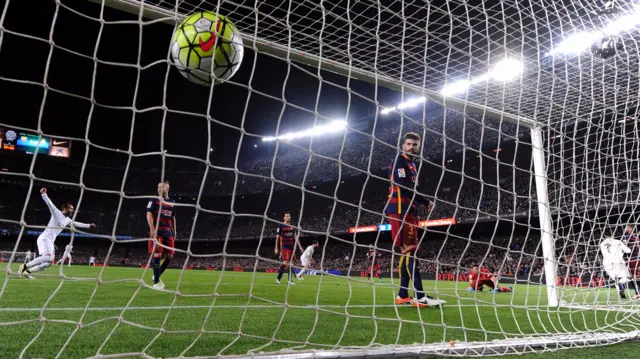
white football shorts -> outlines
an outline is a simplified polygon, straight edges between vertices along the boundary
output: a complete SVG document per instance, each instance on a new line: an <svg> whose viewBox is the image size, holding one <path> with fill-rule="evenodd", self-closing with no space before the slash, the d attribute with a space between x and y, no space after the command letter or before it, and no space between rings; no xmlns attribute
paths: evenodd
<svg viewBox="0 0 640 359"><path fill-rule="evenodd" d="M305 267L307 267L310 263L310 258L306 257L301 257L301 264Z"/></svg>
<svg viewBox="0 0 640 359"><path fill-rule="evenodd" d="M55 256L55 252L54 243L53 241L47 238L39 237L37 240L38 253L40 257L41 256L46 255L44 254L49 253L53 256Z"/></svg>
<svg viewBox="0 0 640 359"><path fill-rule="evenodd" d="M613 279L630 278L631 275L627 266L625 263L606 263L604 266L605 271L609 277Z"/></svg>

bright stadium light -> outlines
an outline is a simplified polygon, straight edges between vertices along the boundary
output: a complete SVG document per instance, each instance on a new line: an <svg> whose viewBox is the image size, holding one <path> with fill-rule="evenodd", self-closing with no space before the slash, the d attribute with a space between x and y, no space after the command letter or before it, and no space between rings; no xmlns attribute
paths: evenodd
<svg viewBox="0 0 640 359"><path fill-rule="evenodd" d="M274 137L271 136L262 138L262 141L265 142L277 140L284 140L288 141L300 138L317 136L325 134L337 132L341 131L347 127L347 122L343 120L334 120L327 124L323 125L319 125L309 129L301 131L288 133L280 136Z"/></svg>
<svg viewBox="0 0 640 359"><path fill-rule="evenodd" d="M636 7L633 13L620 16L619 18L615 20L610 22L602 31L603 34L609 36L617 35L623 32L632 30L638 25L640 24L640 7Z"/></svg>
<svg viewBox="0 0 640 359"><path fill-rule="evenodd" d="M603 29L575 33L566 38L555 48L547 54L548 56L559 55L575 55L587 50L593 45L604 37L616 36L624 32L630 31L636 28L640 23L640 7L636 6L633 13L623 15L616 19L611 21Z"/></svg>
<svg viewBox="0 0 640 359"><path fill-rule="evenodd" d="M462 94L466 92L472 86L477 85L492 80L503 82L511 81L519 77L524 72L524 64L519 60L511 58L505 58L499 62L491 71L480 76L475 77L471 81L465 80L459 80L445 86L440 92L444 96L452 96Z"/></svg>
<svg viewBox="0 0 640 359"><path fill-rule="evenodd" d="M445 86L441 91L442 96L449 96L461 94L466 92L471 85L470 81L464 80L459 80L457 81Z"/></svg>
<svg viewBox="0 0 640 359"><path fill-rule="evenodd" d="M404 109L413 107L425 102L426 101L426 97L416 97L418 98L413 98L402 103L394 107L386 108L383 109L379 112L383 115L389 114L393 111L398 110L402 110Z"/></svg>
<svg viewBox="0 0 640 359"><path fill-rule="evenodd" d="M591 32L587 32L575 33L571 35L563 41L555 48L548 54L551 55L566 54L564 55L578 54L590 48L591 45L600 39L601 39L602 35L599 31L593 31Z"/></svg>
<svg viewBox="0 0 640 359"><path fill-rule="evenodd" d="M490 75L492 80L500 81L504 82L511 81L519 77L522 73L524 69L524 65L521 61L511 58L507 58L502 60L495 66Z"/></svg>

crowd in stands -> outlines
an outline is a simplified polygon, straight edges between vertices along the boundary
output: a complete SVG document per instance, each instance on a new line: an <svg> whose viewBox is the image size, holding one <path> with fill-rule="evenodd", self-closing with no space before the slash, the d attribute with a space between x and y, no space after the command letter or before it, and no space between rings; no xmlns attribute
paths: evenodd
<svg viewBox="0 0 640 359"><path fill-rule="evenodd" d="M500 277L527 276L539 276L543 274L543 263L539 237L535 235L525 236L520 235L504 236L481 238L465 238L449 236L445 239L424 241L421 249L418 254L421 271L425 273L467 273L474 264L484 266ZM178 250L170 268L206 269L211 268L230 270L242 268L243 271L276 269L280 265L280 260L273 250L273 241L256 242L237 241L228 243L225 253L222 246L195 246L191 251L196 255L188 257L183 250ZM133 246L126 243L117 243L110 249L108 241L90 242L78 240L74 241L73 264L88 264L90 256L96 256L98 264L103 265L107 263L111 266L132 266L141 267L148 264L149 256L144 246ZM348 242L332 238L327 241L316 251L312 268L319 270L338 270L344 273L350 271L357 273L367 270L369 263L366 257L370 244ZM557 275L588 276L599 276L603 270L598 258L598 246L593 246L588 249L574 241L567 241L555 251L558 259ZM397 254L392 254L389 244L380 242L376 246L378 252L383 255L376 260L384 272L395 271L399 258ZM0 251L5 251L6 255L0 257L7 260L15 242L0 242ZM23 252L32 247L26 240L19 246L18 251ZM21 261L20 254L15 260ZM56 254L61 255L62 249Z"/></svg>
<svg viewBox="0 0 640 359"><path fill-rule="evenodd" d="M538 209L535 178L531 173L530 161L520 166L514 163L480 162L481 169L445 168L441 164L449 154L471 153L472 158L486 146L494 147L505 142L516 142L525 136L524 128L471 114L463 115L452 110L432 109L421 124L406 118L380 117L371 130L349 129L345 136L336 135L268 145L254 152L242 151L236 168L234 157L223 154L212 157L213 168L188 160L166 158L164 177L171 180L171 196L182 206L178 207L178 240L203 239L210 241L240 238L272 238L284 211L292 211L294 225L300 229L303 236L344 233L351 227L385 223L383 214L388 185L385 179L389 163L397 154L397 147L403 132L414 131L424 136L423 164L431 162L428 178L419 190L435 200L435 207L430 213L419 207L417 214L423 219L456 218L458 223L473 223L479 220L494 220L498 216L514 220L536 216ZM47 223L50 213L39 198L38 187L47 186L53 202L71 201L77 203L78 221L97 223L96 233L104 236L123 235L139 238L148 236L145 209L148 196L155 195L156 183L162 178L161 166L135 161L124 154L118 157L91 158L73 157L68 160L37 156L32 174L43 182L29 180L31 161L13 160L6 165L11 175L0 175L0 229L16 235L22 230L37 230ZM625 203L638 198L637 161L627 161L622 169L610 164L595 174L589 167L550 161L548 182L550 207L556 212L582 211L586 206ZM473 240L450 237L445 241L427 243L421 267L428 272L454 271L481 262L504 275L541 274L542 266L537 240L532 237L525 243L514 242L509 236ZM265 269L274 266L273 249L268 245L244 254L251 257L222 256L189 258L189 265L221 267L224 259L226 267L254 267ZM324 250L323 266L332 269L366 270L365 247L346 244L334 243ZM579 254L561 253L563 273L576 274L585 267L593 267L596 259L584 253L596 252L581 250ZM116 248L110 259L114 264L143 265L148 260L143 250ZM78 246L75 263L87 262L93 250ZM379 260L389 270L391 256L387 253ZM173 266L180 266L185 257L179 255Z"/></svg>

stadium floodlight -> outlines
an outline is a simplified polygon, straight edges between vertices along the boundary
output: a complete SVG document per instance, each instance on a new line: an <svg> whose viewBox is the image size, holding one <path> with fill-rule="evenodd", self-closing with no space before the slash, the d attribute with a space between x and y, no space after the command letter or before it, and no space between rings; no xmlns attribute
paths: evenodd
<svg viewBox="0 0 640 359"><path fill-rule="evenodd" d="M278 136L275 137L271 136L262 138L262 141L265 142L279 140L284 140L288 141L300 138L308 137L312 137L319 136L325 134L338 132L342 130L347 127L347 122L343 120L334 120L327 124L323 125L319 125L309 129L301 131L293 132Z"/></svg>
<svg viewBox="0 0 640 359"><path fill-rule="evenodd" d="M524 65L521 61L511 58L505 58L498 63L491 72L490 76L492 80L504 82L511 81L519 77L522 73L524 69Z"/></svg>
<svg viewBox="0 0 640 359"><path fill-rule="evenodd" d="M636 6L633 12L628 14L623 15L616 19L609 22L605 27L600 30L594 30L574 33L560 42L558 46L548 53L547 56L562 55L575 55L587 50L593 45L604 37L616 36L624 32L630 31L640 25L640 7Z"/></svg>
<svg viewBox="0 0 640 359"><path fill-rule="evenodd" d="M413 98L402 103L394 107L386 108L382 109L380 113L383 115L389 114L391 112L397 110L401 110L409 108L414 107L425 102L426 101L426 97L422 96L424 97L419 97Z"/></svg>
<svg viewBox="0 0 640 359"><path fill-rule="evenodd" d="M640 24L640 7L636 6L633 13L627 14L621 16L617 19L608 23L603 29L602 32L604 35L611 36L617 35L623 32L632 30L638 25Z"/></svg>
<svg viewBox="0 0 640 359"><path fill-rule="evenodd" d="M510 58L505 58L498 63L490 72L474 78L470 81L466 80L459 80L447 85L441 90L441 94L446 97L462 94L466 92L472 85L476 85L491 80L506 82L511 81L519 77L522 73L524 69L524 66L522 62L516 59Z"/></svg>
<svg viewBox="0 0 640 359"><path fill-rule="evenodd" d="M555 48L551 51L548 55L552 56L561 54L566 55L578 54L590 48L591 45L597 41L602 37L602 33L598 31L593 31L589 32L583 32L575 33L571 35L563 41Z"/></svg>
<svg viewBox="0 0 640 359"><path fill-rule="evenodd" d="M471 82L470 82L466 80L459 80L450 84L445 86L441 91L442 95L447 96L449 96L461 94L467 91L471 85Z"/></svg>

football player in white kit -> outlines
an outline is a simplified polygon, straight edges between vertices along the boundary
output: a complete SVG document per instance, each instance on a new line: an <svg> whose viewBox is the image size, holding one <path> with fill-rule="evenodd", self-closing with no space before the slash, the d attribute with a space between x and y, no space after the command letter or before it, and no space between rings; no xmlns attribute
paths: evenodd
<svg viewBox="0 0 640 359"><path fill-rule="evenodd" d="M605 271L610 278L616 281L619 288L621 298L626 300L625 290L625 286L631 277L627 264L624 260L624 253L631 253L631 249L626 246L622 241L614 239L613 237L607 237L600 243L600 249L603 256L603 266Z"/></svg>
<svg viewBox="0 0 640 359"><path fill-rule="evenodd" d="M95 256L92 255L89 259L89 266L95 266L96 259Z"/></svg>
<svg viewBox="0 0 640 359"><path fill-rule="evenodd" d="M96 227L94 223L88 224L73 221L70 217L72 217L74 212L74 206L68 203L63 204L61 211L55 206L46 194L46 188L41 188L40 193L45 203L48 207L51 213L51 218L45 230L37 239L38 252L39 256L31 261L21 266L18 275L25 274L28 278L32 279L31 273L43 270L51 265L54 258L54 243L56 238L62 231L65 227L71 224L75 227L80 228Z"/></svg>
<svg viewBox="0 0 640 359"><path fill-rule="evenodd" d="M312 257L315 250L319 245L319 242L316 240L314 240L311 245L307 247L301 256L301 263L303 267L303 269L295 276L299 280L304 280L303 276L305 271L309 268L309 265L313 262Z"/></svg>
<svg viewBox="0 0 640 359"><path fill-rule="evenodd" d="M69 244L65 247L65 251L62 257L56 264L57 265L64 264L64 262L67 258L68 260L68 266L70 267L72 261L72 257L71 254L73 246L70 244Z"/></svg>

